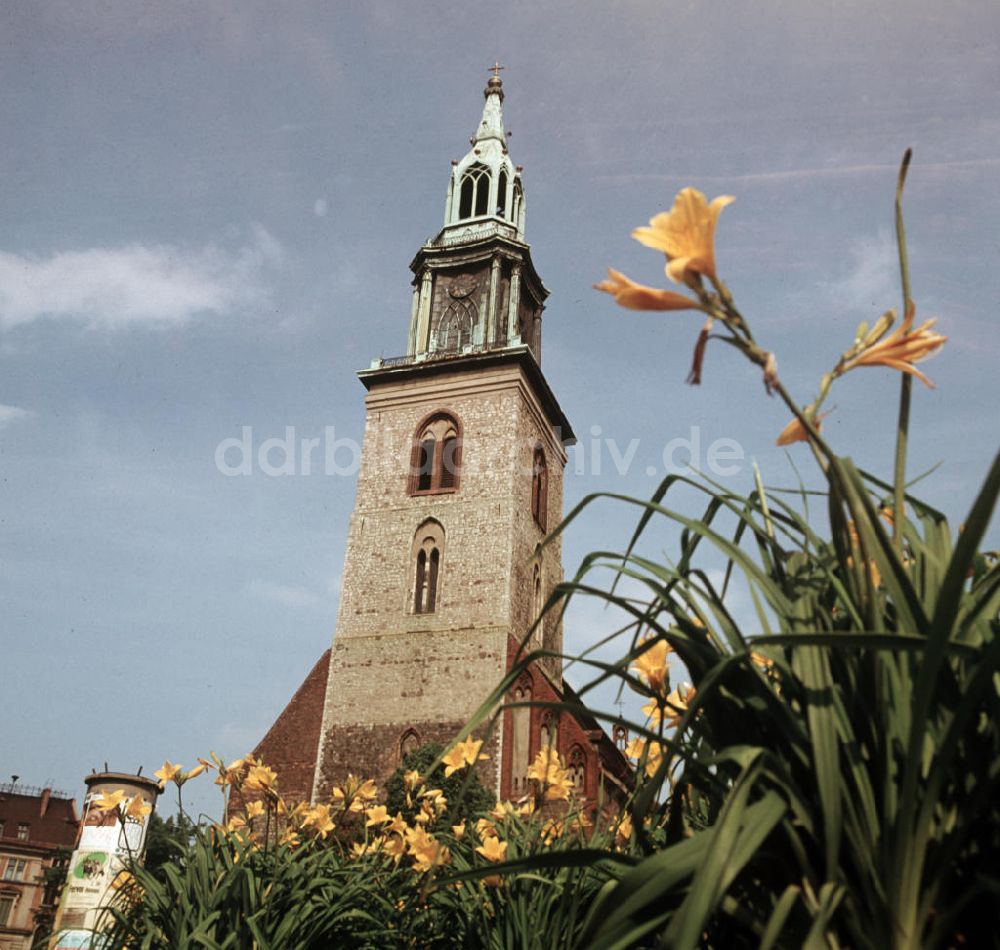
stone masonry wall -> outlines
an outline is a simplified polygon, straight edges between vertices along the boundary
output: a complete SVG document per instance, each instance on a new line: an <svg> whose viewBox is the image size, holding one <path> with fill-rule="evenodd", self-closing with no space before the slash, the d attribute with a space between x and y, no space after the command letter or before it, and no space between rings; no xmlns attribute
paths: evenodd
<svg viewBox="0 0 1000 950"><path fill-rule="evenodd" d="M544 444L549 467L549 527L558 523L561 510L561 474L565 458L521 369L513 363L421 378L415 374L373 383L368 399L365 438L355 509L350 523L339 613L328 681L314 794L343 779L347 771L381 777L398 763L398 741L409 726L429 736L443 730L453 736L505 675L508 634L524 634L531 620L531 574L535 547L542 535L530 511L531 453L536 442ZM461 474L456 492L413 496L407 493L413 439L419 424L430 412L451 412L462 426ZM436 612L413 614L414 566L411 562L414 533L428 516L437 519L445 530ZM541 555L548 590L561 576L557 543Z"/></svg>

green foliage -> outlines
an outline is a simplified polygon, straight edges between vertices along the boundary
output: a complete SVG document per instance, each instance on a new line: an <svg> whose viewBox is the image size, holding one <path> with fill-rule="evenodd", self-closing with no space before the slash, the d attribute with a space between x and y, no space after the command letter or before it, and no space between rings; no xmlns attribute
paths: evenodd
<svg viewBox="0 0 1000 950"><path fill-rule="evenodd" d="M149 817L146 835L144 864L145 868L159 880L163 880L165 867L181 858L186 852L196 830L194 823L183 814L174 815L164 819L154 811Z"/></svg>
<svg viewBox="0 0 1000 950"><path fill-rule="evenodd" d="M135 882L122 890L109 916L108 947L188 947L287 950L314 947L391 948L418 947L459 948L480 947L547 950L578 945L586 908L609 879L607 860L591 861L586 843L575 835L562 836L547 849L539 835L540 821L508 816L499 827L515 865L501 882L491 880L492 866L476 855L477 838L470 832L459 839L448 833L439 836L449 849L450 863L433 874L420 874L405 860L397 864L387 855L376 852L354 857L317 839L293 850L285 846L259 848L245 838L201 828L176 862L164 866L162 879L143 868L134 868ZM562 848L573 857L546 868L545 861ZM593 840L589 850L607 840Z"/></svg>
<svg viewBox="0 0 1000 950"><path fill-rule="evenodd" d="M432 825L432 829L443 829L467 819L474 819L489 811L495 803L495 797L482 783L476 770L467 768L458 771L446 778L444 765L439 763L430 771L445 750L439 743L426 743L406 756L401 766L394 771L386 783L387 800L386 806L390 816L401 812L407 823L412 823L420 809L420 802L414 799L407 800L407 790L403 775L408 771L417 771L422 777L422 784L429 788L441 789L448 801L447 808Z"/></svg>

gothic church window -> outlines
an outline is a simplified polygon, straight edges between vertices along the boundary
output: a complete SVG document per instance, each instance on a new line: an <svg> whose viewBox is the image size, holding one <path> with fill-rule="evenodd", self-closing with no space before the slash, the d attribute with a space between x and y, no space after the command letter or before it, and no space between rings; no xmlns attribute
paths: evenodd
<svg viewBox="0 0 1000 950"><path fill-rule="evenodd" d="M549 747L556 750L558 746L558 717L556 713L550 710L544 716L541 727L540 736L542 748Z"/></svg>
<svg viewBox="0 0 1000 950"><path fill-rule="evenodd" d="M420 740L419 735L414 728L408 728L401 737L400 742L400 760L403 761L409 755L416 751L420 745Z"/></svg>
<svg viewBox="0 0 1000 950"><path fill-rule="evenodd" d="M442 559L444 544L444 530L440 523L433 519L428 519L418 529L414 539L412 556L413 570L413 614L435 613L439 598Z"/></svg>
<svg viewBox="0 0 1000 950"><path fill-rule="evenodd" d="M411 470L408 488L409 494L450 492L458 489L461 463L461 436L460 425L456 418L446 413L436 413L423 421L415 433L411 461Z"/></svg>
<svg viewBox="0 0 1000 950"><path fill-rule="evenodd" d="M545 455L541 446L537 446L534 451L532 470L531 509L533 518L542 530L546 530L547 494L547 467Z"/></svg>
<svg viewBox="0 0 1000 950"><path fill-rule="evenodd" d="M536 564L533 569L531 594L532 612L531 622L536 625L532 635L536 645L540 643L544 645L545 622L542 616L542 609L544 602L544 593L542 579L542 573L540 565Z"/></svg>
<svg viewBox="0 0 1000 950"><path fill-rule="evenodd" d="M584 796L586 785L586 757L582 748L578 745L571 750L569 757L569 773L573 782L574 788L578 796Z"/></svg>
<svg viewBox="0 0 1000 950"><path fill-rule="evenodd" d="M456 352L473 343L473 333L478 315L476 304L469 298L453 300L440 319L435 336L435 351Z"/></svg>
<svg viewBox="0 0 1000 950"><path fill-rule="evenodd" d="M505 218L506 206L507 176L505 171L501 171L498 180L498 193L496 214Z"/></svg>
<svg viewBox="0 0 1000 950"><path fill-rule="evenodd" d="M488 169L484 165L475 164L470 167L463 177L460 192L460 203L459 216L462 219L489 214L489 194L491 181Z"/></svg>
<svg viewBox="0 0 1000 950"><path fill-rule="evenodd" d="M512 734L511 739L511 791L513 796L520 796L528 791L527 771L530 764L530 707L524 706L516 708L511 711ZM530 703L532 698L532 682L527 674L516 683L511 696L514 703Z"/></svg>

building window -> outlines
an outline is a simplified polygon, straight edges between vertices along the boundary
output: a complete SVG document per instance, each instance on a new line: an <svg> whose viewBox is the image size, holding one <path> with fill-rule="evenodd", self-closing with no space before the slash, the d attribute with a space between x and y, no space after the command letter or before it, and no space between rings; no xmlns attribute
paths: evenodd
<svg viewBox="0 0 1000 950"><path fill-rule="evenodd" d="M536 645L540 644L544 647L545 622L542 613L544 602L544 593L542 579L541 565L537 564L533 566L532 579L532 614L531 621L535 626L532 636Z"/></svg>
<svg viewBox="0 0 1000 950"><path fill-rule="evenodd" d="M558 744L558 714L550 710L544 715L540 733L541 744L541 748L550 747L554 750L557 750Z"/></svg>
<svg viewBox="0 0 1000 950"><path fill-rule="evenodd" d="M547 466L544 452L540 445L534 449L532 472L532 483L531 506L532 515L537 524L546 531L547 495Z"/></svg>
<svg viewBox="0 0 1000 950"><path fill-rule="evenodd" d="M409 494L448 492L458 490L461 464L461 432L459 423L452 415L438 412L422 422L415 435L413 443Z"/></svg>
<svg viewBox="0 0 1000 950"><path fill-rule="evenodd" d="M578 797L582 797L585 793L586 785L586 756L582 748L578 745L571 750L569 757L569 773L574 785L574 789Z"/></svg>
<svg viewBox="0 0 1000 950"><path fill-rule="evenodd" d="M452 301L439 321L435 337L434 349L438 352L457 352L473 343L473 334L478 315L477 305L468 298Z"/></svg>
<svg viewBox="0 0 1000 950"><path fill-rule="evenodd" d="M511 709L511 796L520 796L528 791L527 773L530 763L530 707L525 706ZM532 698L532 685L530 677L526 675L515 684L511 696L513 703L530 703Z"/></svg>
<svg viewBox="0 0 1000 950"><path fill-rule="evenodd" d="M489 203L490 177L488 169L482 165L477 164L470 167L463 177L460 192L460 202L459 217L463 219L488 214Z"/></svg>
<svg viewBox="0 0 1000 950"><path fill-rule="evenodd" d="M25 822L19 822L17 830L17 840L28 840L30 827L29 823Z"/></svg>
<svg viewBox="0 0 1000 950"><path fill-rule="evenodd" d="M17 895L13 894L5 893L0 895L0 927L4 927L8 926L16 901Z"/></svg>
<svg viewBox="0 0 1000 950"><path fill-rule="evenodd" d="M433 519L429 519L420 526L415 536L412 553L412 561L414 565L413 604L413 613L418 614L435 613L439 597L444 539L444 530L440 523Z"/></svg>
<svg viewBox="0 0 1000 950"><path fill-rule="evenodd" d="M0 838L4 837L5 833L5 820L0 819Z"/></svg>
<svg viewBox="0 0 1000 950"><path fill-rule="evenodd" d="M3 880L8 881L19 881L23 880L27 862L25 859L21 859L9 858L3 876Z"/></svg>
<svg viewBox="0 0 1000 950"><path fill-rule="evenodd" d="M420 740L419 735L416 730L412 728L408 728L403 734L400 740L400 758L401 762L418 749L420 745Z"/></svg>
<svg viewBox="0 0 1000 950"><path fill-rule="evenodd" d="M497 215L504 217L506 210L506 196L508 179L505 171L501 170L498 180Z"/></svg>

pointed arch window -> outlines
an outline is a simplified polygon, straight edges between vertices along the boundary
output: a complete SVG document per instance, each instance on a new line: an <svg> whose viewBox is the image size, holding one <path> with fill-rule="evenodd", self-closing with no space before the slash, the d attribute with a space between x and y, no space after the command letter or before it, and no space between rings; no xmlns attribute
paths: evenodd
<svg viewBox="0 0 1000 950"><path fill-rule="evenodd" d="M536 645L540 643L544 645L545 623L542 613L542 609L544 602L544 588L542 580L542 573L540 565L536 564L533 569L532 576L532 587L531 592L532 612L531 623L537 624L532 635Z"/></svg>
<svg viewBox="0 0 1000 950"><path fill-rule="evenodd" d="M426 614L435 612L438 604L441 579L442 558L444 546L444 530L441 524L434 519L429 519L420 525L415 535L411 558L413 565L412 610L413 614Z"/></svg>
<svg viewBox="0 0 1000 950"><path fill-rule="evenodd" d="M401 762L405 760L407 756L416 751L420 745L420 738L418 733L414 728L410 727L404 731L400 739L399 748Z"/></svg>
<svg viewBox="0 0 1000 950"><path fill-rule="evenodd" d="M533 454L531 500L531 509L533 518L542 530L546 530L547 496L547 464L545 454L541 446L536 446Z"/></svg>
<svg viewBox="0 0 1000 950"><path fill-rule="evenodd" d="M408 491L410 495L449 492L457 490L459 486L461 463L461 426L456 417L448 413L434 413L422 421L414 435Z"/></svg>
<svg viewBox="0 0 1000 950"><path fill-rule="evenodd" d="M558 749L558 715L555 711L549 710L544 715L541 727L540 736L542 748L550 747L554 750Z"/></svg>
<svg viewBox="0 0 1000 950"><path fill-rule="evenodd" d="M512 796L519 796L528 790L527 772L530 762L530 707L524 706L511 710L511 788ZM516 703L530 703L532 699L532 680L526 673L515 685L510 698Z"/></svg>
<svg viewBox="0 0 1000 950"><path fill-rule="evenodd" d="M443 352L459 352L464 346L473 344L474 329L478 316L478 307L469 297L452 301L441 317L436 331L434 349Z"/></svg>
<svg viewBox="0 0 1000 950"><path fill-rule="evenodd" d="M463 177L460 189L459 219L463 219L475 216L487 215L489 211L489 195L491 181L489 171L484 165L474 164L466 172Z"/></svg>
<svg viewBox="0 0 1000 950"><path fill-rule="evenodd" d="M581 746L575 745L570 752L568 759L568 770L574 786L575 791L580 798L585 794L586 786L586 754Z"/></svg>
<svg viewBox="0 0 1000 950"><path fill-rule="evenodd" d="M498 179L498 188L496 214L502 217L506 217L508 177L505 171L501 170Z"/></svg>

